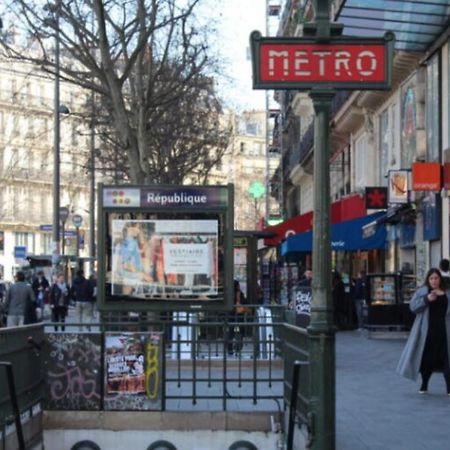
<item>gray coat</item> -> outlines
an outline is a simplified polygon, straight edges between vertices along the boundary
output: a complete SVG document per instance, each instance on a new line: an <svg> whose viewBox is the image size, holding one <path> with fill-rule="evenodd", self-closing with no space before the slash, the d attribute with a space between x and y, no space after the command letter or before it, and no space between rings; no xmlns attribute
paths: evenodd
<svg viewBox="0 0 450 450"><path fill-rule="evenodd" d="M5 308L9 316L10 315L25 315L27 308L30 303L35 301L35 296L33 291L31 287L28 283L24 282L15 282L8 290L6 296Z"/></svg>
<svg viewBox="0 0 450 450"><path fill-rule="evenodd" d="M400 375L413 380L417 380L420 368L428 330L429 318L429 310L428 305L425 300L429 290L427 286L422 286L416 290L410 302L410 310L417 315L416 317L406 344L401 356L397 367L397 371ZM450 290L446 290L446 294L448 299L448 303L446 315L447 347L450 359Z"/></svg>

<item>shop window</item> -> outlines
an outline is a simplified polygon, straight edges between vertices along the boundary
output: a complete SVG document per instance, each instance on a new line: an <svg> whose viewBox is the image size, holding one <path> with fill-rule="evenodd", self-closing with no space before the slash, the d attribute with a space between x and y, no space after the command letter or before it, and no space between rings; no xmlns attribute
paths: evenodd
<svg viewBox="0 0 450 450"><path fill-rule="evenodd" d="M438 52L428 61L427 70L426 107L427 148L427 161L439 161L440 131L440 116L439 112L440 108L439 71L440 60Z"/></svg>

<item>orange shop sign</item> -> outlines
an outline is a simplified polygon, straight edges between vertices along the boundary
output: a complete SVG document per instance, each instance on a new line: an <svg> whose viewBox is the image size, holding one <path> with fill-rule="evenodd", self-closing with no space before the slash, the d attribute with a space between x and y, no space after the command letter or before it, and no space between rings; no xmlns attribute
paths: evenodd
<svg viewBox="0 0 450 450"><path fill-rule="evenodd" d="M427 163L417 162L412 164L412 191L438 191L442 188L441 172L442 172L440 163Z"/></svg>

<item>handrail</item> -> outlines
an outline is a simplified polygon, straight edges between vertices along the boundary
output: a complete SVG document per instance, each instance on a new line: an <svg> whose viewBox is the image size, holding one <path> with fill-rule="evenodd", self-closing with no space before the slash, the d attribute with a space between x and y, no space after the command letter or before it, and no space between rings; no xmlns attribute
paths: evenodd
<svg viewBox="0 0 450 450"><path fill-rule="evenodd" d="M25 444L19 410L16 392L14 381L12 364L10 362L0 361L0 366L5 367L6 372L9 391L15 423L17 435L19 450L25 450Z"/></svg>
<svg viewBox="0 0 450 450"><path fill-rule="evenodd" d="M288 423L287 446L287 450L292 450L293 448L294 428L297 405L298 390L300 370L301 366L309 365L307 361L300 361L296 360L293 364L293 375L291 392Z"/></svg>

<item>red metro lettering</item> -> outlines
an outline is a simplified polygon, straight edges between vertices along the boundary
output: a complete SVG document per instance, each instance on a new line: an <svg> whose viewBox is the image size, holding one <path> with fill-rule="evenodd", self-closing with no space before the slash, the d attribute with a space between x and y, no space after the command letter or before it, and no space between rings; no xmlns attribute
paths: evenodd
<svg viewBox="0 0 450 450"><path fill-rule="evenodd" d="M292 81L346 82L351 81L383 81L385 74L385 60L384 47L380 45L365 46L355 45L322 45L318 44L278 45L262 44L261 49L261 78L265 81L277 80Z"/></svg>

